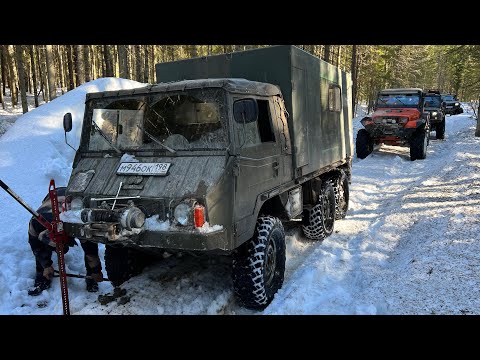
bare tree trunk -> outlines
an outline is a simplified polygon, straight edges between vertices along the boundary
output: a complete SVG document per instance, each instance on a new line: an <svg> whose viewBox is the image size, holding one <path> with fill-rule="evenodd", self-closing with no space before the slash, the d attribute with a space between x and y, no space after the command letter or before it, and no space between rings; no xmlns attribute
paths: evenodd
<svg viewBox="0 0 480 360"><path fill-rule="evenodd" d="M475 134L476 137L480 137L480 97L478 105L479 103L477 110L477 122Z"/></svg>
<svg viewBox="0 0 480 360"><path fill-rule="evenodd" d="M0 45L0 50L1 70L1 74L2 88L1 90L3 95L5 96L6 94L7 73L7 63L5 54L5 50L3 45Z"/></svg>
<svg viewBox="0 0 480 360"><path fill-rule="evenodd" d="M60 82L59 82L61 90L62 96L64 93L65 84L64 67L64 63L62 53L62 49L61 51L60 45L59 45L54 48L56 54L58 66L58 71Z"/></svg>
<svg viewBox="0 0 480 360"><path fill-rule="evenodd" d="M353 113L355 117L355 109L357 98L356 100L357 94L357 45L353 45L352 50L351 72L352 78L352 99Z"/></svg>
<svg viewBox="0 0 480 360"><path fill-rule="evenodd" d="M127 50L125 45L117 45L118 51L119 62L120 78L128 79L128 63Z"/></svg>
<svg viewBox="0 0 480 360"><path fill-rule="evenodd" d="M156 46L152 45L150 47L150 65L151 63L150 70L150 82L152 83L156 83L155 78L155 47Z"/></svg>
<svg viewBox="0 0 480 360"><path fill-rule="evenodd" d="M136 81L143 82L143 75L141 67L142 64L141 59L141 49L139 45L135 45L135 65Z"/></svg>
<svg viewBox="0 0 480 360"><path fill-rule="evenodd" d="M30 73L30 64L29 57L28 54L24 60L25 70L25 79L26 91L31 94L32 92L32 87ZM23 49L22 52L23 54Z"/></svg>
<svg viewBox="0 0 480 360"><path fill-rule="evenodd" d="M36 46L35 49L36 57L36 61L38 68L38 73L40 77L40 88L39 93L42 92L42 97L45 102L49 100L47 99L46 94L46 86L47 88L45 81L44 71L41 60L40 59L41 46Z"/></svg>
<svg viewBox="0 0 480 360"><path fill-rule="evenodd" d="M32 71L33 89L35 107L39 106L38 100L37 87L37 83L36 70L35 61L34 50L33 45L29 45L29 51L31 66Z"/></svg>
<svg viewBox="0 0 480 360"><path fill-rule="evenodd" d="M1 73L2 73L0 77L0 85L4 85L3 67L4 65L3 54L1 46L0 49L0 65ZM3 96L3 92L0 88L0 103L2 104L2 108L5 109L4 97Z"/></svg>
<svg viewBox="0 0 480 360"><path fill-rule="evenodd" d="M14 50L12 45L7 45L7 50L6 54L7 62L9 73L9 85L12 103L12 106L16 107L18 103L18 99L17 80L14 63Z"/></svg>
<svg viewBox="0 0 480 360"><path fill-rule="evenodd" d="M189 54L191 58L198 57L198 53L196 45L190 45L189 50Z"/></svg>
<svg viewBox="0 0 480 360"><path fill-rule="evenodd" d="M149 59L149 54L148 45L145 45L144 48L144 82L149 83L150 83L149 74L149 66L150 68Z"/></svg>
<svg viewBox="0 0 480 360"><path fill-rule="evenodd" d="M330 52L331 46L329 45L325 45L324 50L324 59L326 62L330 62Z"/></svg>
<svg viewBox="0 0 480 360"><path fill-rule="evenodd" d="M85 78L85 82L87 82L91 81L91 72L90 53L90 47L89 45L85 45L84 47L83 45L84 64Z"/></svg>
<svg viewBox="0 0 480 360"><path fill-rule="evenodd" d="M48 80L49 96L49 100L51 101L56 98L56 88L55 79L56 75L55 74L55 70L53 58L53 54L52 45L46 45L46 54L47 76Z"/></svg>
<svg viewBox="0 0 480 360"><path fill-rule="evenodd" d="M23 50L22 45L15 45L15 54L17 69L18 69L19 85L21 96L22 109L23 113L28 112L28 107L26 91L26 81L24 65L23 56Z"/></svg>
<svg viewBox="0 0 480 360"><path fill-rule="evenodd" d="M341 63L341 57L342 49L342 45L339 45L338 48L337 58L336 62L336 66L340 67Z"/></svg>
<svg viewBox="0 0 480 360"><path fill-rule="evenodd" d="M108 45L103 45L103 53L105 65L105 73L106 77L113 77L114 75L113 68L113 64L112 57L110 51L110 49Z"/></svg>
<svg viewBox="0 0 480 360"><path fill-rule="evenodd" d="M91 50L92 68L92 77L94 80L98 78L98 74L97 70L98 66L97 64L96 49L94 45L93 44Z"/></svg>
<svg viewBox="0 0 480 360"><path fill-rule="evenodd" d="M74 69L74 64L72 50L71 45L66 45L67 54L68 74L68 89L69 91L74 89L75 88Z"/></svg>
<svg viewBox="0 0 480 360"><path fill-rule="evenodd" d="M76 82L77 86L81 85L81 84L85 83L85 73L84 52L84 46L82 45L75 45L75 58L76 78Z"/></svg>

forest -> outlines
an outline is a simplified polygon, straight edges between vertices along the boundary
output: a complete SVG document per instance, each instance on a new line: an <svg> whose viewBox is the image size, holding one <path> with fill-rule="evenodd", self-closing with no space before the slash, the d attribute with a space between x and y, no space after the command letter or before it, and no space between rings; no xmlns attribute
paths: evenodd
<svg viewBox="0 0 480 360"><path fill-rule="evenodd" d="M247 50L268 45L0 45L0 67L1 71L0 84L0 102L5 109L4 97L9 94L14 107L21 106L24 113L28 111L26 93L34 94L36 107L40 100L47 102L64 93L86 82L102 77L118 77L146 83L156 83L154 65L161 62ZM459 99L463 101L478 100L480 93L480 45L296 45L301 48L351 73L353 81L353 100L355 104L360 102L369 103L380 89L402 87L419 87L425 89L437 89L443 92L457 94Z"/></svg>

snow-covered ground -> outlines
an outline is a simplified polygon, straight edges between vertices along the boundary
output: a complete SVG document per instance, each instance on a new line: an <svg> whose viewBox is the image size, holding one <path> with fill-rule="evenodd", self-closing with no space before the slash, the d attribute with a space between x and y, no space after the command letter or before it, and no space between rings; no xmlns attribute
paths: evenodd
<svg viewBox="0 0 480 360"><path fill-rule="evenodd" d="M382 146L364 160L354 159L349 212L344 220L336 222L334 234L321 243L306 240L297 229L287 229L287 266L284 286L263 314L480 314L479 281L480 249L480 138L474 138L475 121L468 113L447 117L446 140L435 140L432 135L426 160L410 162L408 148ZM142 274L122 284L131 300L125 304L114 302L102 306L97 300L99 294L112 293L113 287L105 282L100 284L100 292L96 294L85 292L83 279L68 278L71 314L250 314L254 312L240 308L233 297L229 258L206 256L196 257L185 255L167 257L152 264ZM62 115L69 110L74 116L74 131L68 134L73 147L78 146L85 92L141 86L137 82L109 78L91 82L21 117L0 139L0 178L35 208L46 194L50 177L54 177L58 185L64 185L70 173L74 152L63 142ZM4 192L0 192L0 314L62 314L62 309L58 279L39 297L29 297L26 290L33 285L34 261L27 240L28 213ZM84 274L83 255L80 247L74 247L66 254L67 272ZM360 116L354 119L354 133L361 127ZM101 247L101 259L105 250Z"/></svg>

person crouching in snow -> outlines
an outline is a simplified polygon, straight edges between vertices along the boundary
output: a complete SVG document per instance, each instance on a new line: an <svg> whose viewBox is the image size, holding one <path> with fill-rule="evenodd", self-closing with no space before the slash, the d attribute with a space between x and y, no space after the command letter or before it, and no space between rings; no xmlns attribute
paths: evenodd
<svg viewBox="0 0 480 360"><path fill-rule="evenodd" d="M33 289L28 291L28 295L37 296L41 294L43 290L50 288L54 272L53 265L53 261L51 260L52 252L56 250L56 245L50 238L48 230L37 221L35 217L32 217L29 223L28 235L29 239L29 243L36 260L36 275ZM103 281L103 277L101 263L98 254L98 244L85 240L80 240L84 253L84 259L87 276L86 281L86 287L87 291L92 292L98 291L98 282ZM52 213L51 201L49 196L47 196L40 207L37 212L43 216L47 221L51 222L53 218ZM58 203L63 204L65 200L65 187L57 188ZM69 246L73 246L77 244L74 238L69 238L68 243L64 245L64 253L68 252Z"/></svg>

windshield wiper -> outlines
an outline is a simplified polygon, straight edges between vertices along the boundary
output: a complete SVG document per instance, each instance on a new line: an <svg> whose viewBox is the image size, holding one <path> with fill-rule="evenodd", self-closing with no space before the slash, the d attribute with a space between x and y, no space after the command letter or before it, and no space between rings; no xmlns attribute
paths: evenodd
<svg viewBox="0 0 480 360"><path fill-rule="evenodd" d="M164 144L159 140L148 132L140 125L137 124L137 127L141 130L153 141L172 153L176 153L177 152L173 149Z"/></svg>
<svg viewBox="0 0 480 360"><path fill-rule="evenodd" d="M94 124L95 128L109 145L119 154L122 154L122 152L110 141L106 135L101 129L95 122L92 118L92 123Z"/></svg>

